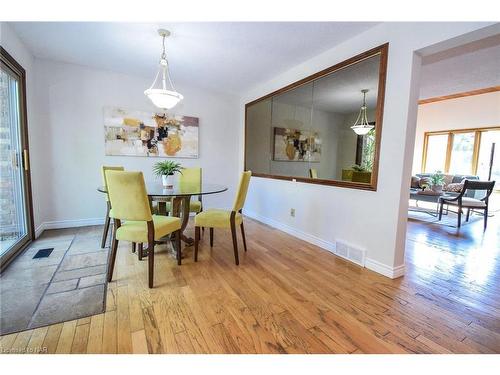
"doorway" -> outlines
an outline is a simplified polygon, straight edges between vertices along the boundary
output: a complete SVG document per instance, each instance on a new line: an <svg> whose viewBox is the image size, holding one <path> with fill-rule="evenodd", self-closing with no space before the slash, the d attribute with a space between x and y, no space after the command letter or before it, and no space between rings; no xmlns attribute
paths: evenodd
<svg viewBox="0 0 500 375"><path fill-rule="evenodd" d="M0 77L0 204L0 265L1 271L33 240L34 232L29 165L26 95L26 73L22 66L4 49L0 47L1 62Z"/></svg>

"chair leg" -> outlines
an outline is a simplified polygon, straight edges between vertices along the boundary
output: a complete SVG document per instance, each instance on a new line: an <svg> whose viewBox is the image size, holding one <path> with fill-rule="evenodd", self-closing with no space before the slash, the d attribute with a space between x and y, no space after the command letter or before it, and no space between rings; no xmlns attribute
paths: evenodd
<svg viewBox="0 0 500 375"><path fill-rule="evenodd" d="M245 234L243 222L240 225L243 242L244 248L245 253L247 250L246 239Z"/></svg>
<svg viewBox="0 0 500 375"><path fill-rule="evenodd" d="M132 242L132 253L135 253L136 251L136 243L134 242Z"/></svg>
<svg viewBox="0 0 500 375"><path fill-rule="evenodd" d="M466 222L470 221L469 220L470 214L471 209L469 207L467 210L466 218Z"/></svg>
<svg viewBox="0 0 500 375"><path fill-rule="evenodd" d="M210 234L210 247L213 247L214 232L214 228L210 228L209 230Z"/></svg>
<svg viewBox="0 0 500 375"><path fill-rule="evenodd" d="M485 231L487 227L488 213L488 209L487 206L484 210L484 229Z"/></svg>
<svg viewBox="0 0 500 375"><path fill-rule="evenodd" d="M153 288L154 272L154 241L150 243L148 243L148 282L149 288Z"/></svg>
<svg viewBox="0 0 500 375"><path fill-rule="evenodd" d="M234 252L235 260L236 265L239 265L239 260L237 243L236 230L236 226L233 220L231 223L231 231L232 235L233 247Z"/></svg>
<svg viewBox="0 0 500 375"><path fill-rule="evenodd" d="M141 261L142 261L143 255L143 243L139 243L138 246L137 252L138 256L138 260Z"/></svg>
<svg viewBox="0 0 500 375"><path fill-rule="evenodd" d="M113 233L113 236L111 249L109 255L108 261L108 265L107 278L108 282L111 282L113 274L116 256L118 245L118 241L115 236L115 233Z"/></svg>
<svg viewBox="0 0 500 375"><path fill-rule="evenodd" d="M177 264L180 266L182 262L182 258L181 239L181 232L182 231L178 230L175 235L175 239L177 255Z"/></svg>
<svg viewBox="0 0 500 375"><path fill-rule="evenodd" d="M458 210L458 220L457 227L460 228L461 226L461 220L462 210L460 207Z"/></svg>
<svg viewBox="0 0 500 375"><path fill-rule="evenodd" d="M101 248L104 248L106 245L106 240L107 238L111 220L109 216L109 213L110 209L108 204L103 231L102 239L101 244Z"/></svg>
<svg viewBox="0 0 500 375"><path fill-rule="evenodd" d="M195 233L194 252L194 261L197 262L198 260L198 251L200 235L200 228L201 227L197 226L195 228Z"/></svg>

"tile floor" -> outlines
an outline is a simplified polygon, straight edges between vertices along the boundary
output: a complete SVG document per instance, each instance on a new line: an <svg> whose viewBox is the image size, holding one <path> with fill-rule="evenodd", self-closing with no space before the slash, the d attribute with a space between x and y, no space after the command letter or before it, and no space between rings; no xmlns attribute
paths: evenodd
<svg viewBox="0 0 500 375"><path fill-rule="evenodd" d="M40 237L4 271L0 277L0 335L84 317L103 312L105 307L106 281L105 277L107 262L108 248L100 249L100 231L85 227L75 233L75 229L50 231ZM49 257L32 259L39 249L54 247Z"/></svg>

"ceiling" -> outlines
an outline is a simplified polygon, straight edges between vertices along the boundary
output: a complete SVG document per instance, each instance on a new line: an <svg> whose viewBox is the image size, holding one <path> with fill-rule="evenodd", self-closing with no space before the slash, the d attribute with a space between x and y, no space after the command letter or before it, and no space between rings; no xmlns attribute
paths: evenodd
<svg viewBox="0 0 500 375"><path fill-rule="evenodd" d="M239 94L314 56L378 24L377 23L359 22L273 22L225 23L221 22L189 23L157 23L33 22L16 22L9 23L36 57L146 77L154 78L161 49L161 40L156 31L161 27L171 31L172 35L167 41L167 54L174 83L210 89L221 92Z"/></svg>
<svg viewBox="0 0 500 375"><path fill-rule="evenodd" d="M307 84L278 96L272 99L284 103L306 107L314 106L314 109L341 114L348 114L359 111L362 103L362 89L368 89L366 100L368 108L376 108L379 71L380 56L379 55L369 58Z"/></svg>
<svg viewBox="0 0 500 375"><path fill-rule="evenodd" d="M422 62L422 67L420 75L420 98L425 99L459 93L496 86L500 86L500 70L499 66L500 58L500 34L489 37L423 57Z"/></svg>

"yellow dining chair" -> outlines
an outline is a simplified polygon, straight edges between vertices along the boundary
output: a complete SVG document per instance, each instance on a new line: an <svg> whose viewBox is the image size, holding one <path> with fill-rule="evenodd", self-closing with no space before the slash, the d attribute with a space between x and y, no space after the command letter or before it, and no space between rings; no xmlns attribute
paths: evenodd
<svg viewBox="0 0 500 375"><path fill-rule="evenodd" d="M106 171L109 198L113 209L112 215L114 220L113 240L109 258L107 279L111 282L119 241L128 241L134 243L148 243L148 287L153 288L154 266L154 243L169 234L174 233L178 264L181 265L181 254L180 237L181 219L174 217L152 215L142 172Z"/></svg>
<svg viewBox="0 0 500 375"><path fill-rule="evenodd" d="M108 194L106 192L105 196L106 202L106 212L101 244L101 248L104 248L106 245L111 218L110 211L111 211L111 207ZM107 191L106 171L110 170L125 171L123 166L101 166L102 182Z"/></svg>
<svg viewBox="0 0 500 375"><path fill-rule="evenodd" d="M182 168L182 173L179 177L179 183L181 188L183 184L186 185L192 185L201 186L202 180L202 169L198 167L193 167L191 168ZM202 198L200 194L196 200L190 200L190 212L198 213L202 211ZM166 202L166 211L170 213L172 209L171 206L171 201Z"/></svg>
<svg viewBox="0 0 500 375"><path fill-rule="evenodd" d="M234 255L236 265L239 265L239 260L236 233L236 225L240 225L244 248L245 251L247 251L243 222L243 218L241 212L245 202L251 175L251 171L247 171L242 173L237 193L232 210L211 209L201 212L195 216L195 241L194 260L197 261L198 255L198 247L200 236L200 227L206 227L210 228L210 246L213 247L214 228L231 228Z"/></svg>
<svg viewBox="0 0 500 375"><path fill-rule="evenodd" d="M318 177L317 170L314 168L310 168L309 170L310 178L314 179L318 179Z"/></svg>

